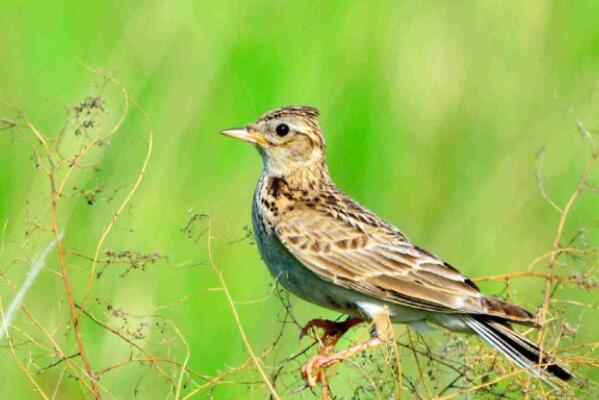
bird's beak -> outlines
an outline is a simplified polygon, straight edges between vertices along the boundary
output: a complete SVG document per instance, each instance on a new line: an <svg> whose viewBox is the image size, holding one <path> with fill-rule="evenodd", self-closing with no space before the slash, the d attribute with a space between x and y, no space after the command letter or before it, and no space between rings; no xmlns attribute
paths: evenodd
<svg viewBox="0 0 599 400"><path fill-rule="evenodd" d="M235 128L222 131L221 134L244 141L255 144L264 145L268 142L263 138L251 132L246 128Z"/></svg>

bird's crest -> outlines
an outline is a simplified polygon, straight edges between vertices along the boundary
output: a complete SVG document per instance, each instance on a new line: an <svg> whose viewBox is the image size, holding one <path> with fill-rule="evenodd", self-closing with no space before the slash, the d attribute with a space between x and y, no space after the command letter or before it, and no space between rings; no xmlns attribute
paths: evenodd
<svg viewBox="0 0 599 400"><path fill-rule="evenodd" d="M287 116L296 116L310 118L315 119L319 116L320 112L316 108L308 106L287 106L285 107L277 108L261 116L258 121L266 121L274 119L281 118Z"/></svg>

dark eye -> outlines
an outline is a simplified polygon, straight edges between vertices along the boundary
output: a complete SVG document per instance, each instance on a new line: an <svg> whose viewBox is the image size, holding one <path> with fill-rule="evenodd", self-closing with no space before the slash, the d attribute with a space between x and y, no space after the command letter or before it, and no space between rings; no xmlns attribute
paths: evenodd
<svg viewBox="0 0 599 400"><path fill-rule="evenodd" d="M282 124L277 125L275 130L277 135L281 137L282 137L286 136L289 132L289 126L286 124L282 123Z"/></svg>

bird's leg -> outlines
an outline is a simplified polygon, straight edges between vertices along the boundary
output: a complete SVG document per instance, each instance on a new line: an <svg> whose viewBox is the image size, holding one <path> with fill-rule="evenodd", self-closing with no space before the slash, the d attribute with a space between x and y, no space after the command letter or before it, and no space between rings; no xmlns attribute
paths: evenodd
<svg viewBox="0 0 599 400"><path fill-rule="evenodd" d="M308 386L314 388L318 382L321 382L323 376L319 374L324 373L324 369L329 367L336 363L368 349L379 346L385 343L386 339L381 336L376 336L363 343L357 344L337 353L329 354L320 354L313 357L301 368L302 374ZM313 372L320 370L318 377L314 376Z"/></svg>
<svg viewBox="0 0 599 400"><path fill-rule="evenodd" d="M350 329L354 326L365 321L360 318L350 317L342 322L320 319L313 319L308 322L301 331L300 338L308 334L309 330L315 328L320 328L324 330L324 334L320 338L320 345L319 356L325 356L332 350L339 339ZM330 391L328 385L325 373L325 369L323 368L318 373L318 377L313 380L320 382L322 386L322 399L327 399Z"/></svg>
<svg viewBox="0 0 599 400"><path fill-rule="evenodd" d="M329 389L324 389L327 385L326 377L324 371L330 366L365 350L379 346L385 343L392 327L386 311L378 315L374 320L376 336L372 337L366 342L354 345L342 351L332 354L328 354L338 339L351 327L362 322L359 318L351 318L339 324L344 324L341 335L337 336L334 334L328 336L335 338L333 344L329 346L324 345L318 355L312 357L301 369L302 375L308 387L313 388L320 382L323 386L324 391ZM320 320L313 320L306 325L308 330L313 326L318 326L325 329L325 337L327 334L327 327L332 327L329 323L338 324L332 321ZM317 376L313 373L318 370Z"/></svg>
<svg viewBox="0 0 599 400"><path fill-rule="evenodd" d="M360 318L350 317L343 322L321 319L314 319L309 321L303 328L300 335L301 338L309 333L310 329L315 328L319 328L325 332L320 338L321 349L320 354L327 354L335 345L340 338L350 329L354 326L364 322L364 320Z"/></svg>

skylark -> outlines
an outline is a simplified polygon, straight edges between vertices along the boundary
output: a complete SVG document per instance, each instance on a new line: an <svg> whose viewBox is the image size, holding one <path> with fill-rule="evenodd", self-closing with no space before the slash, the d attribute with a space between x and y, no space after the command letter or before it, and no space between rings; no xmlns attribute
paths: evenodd
<svg viewBox="0 0 599 400"><path fill-rule="evenodd" d="M512 329L511 323L536 326L535 315L519 307L481 293L478 286L445 261L412 243L401 231L358 203L339 189L330 177L325 158L325 144L318 120L319 111L311 107L292 106L272 110L244 128L225 130L222 134L254 144L263 159L263 169L253 198L252 219L257 244L262 258L272 274L285 288L301 298L324 307L347 314L350 318L341 323L317 319L309 322L303 330L318 326L324 330L328 351L348 328L365 321L373 321L377 330L369 340L333 354L325 352L311 358L301 371L307 383L311 388L324 379L317 372L356 353L385 343L389 330L385 321L408 324L417 329L430 323L455 331L474 333L530 374L545 378L547 372L562 380L570 380L572 375L535 344Z"/></svg>

